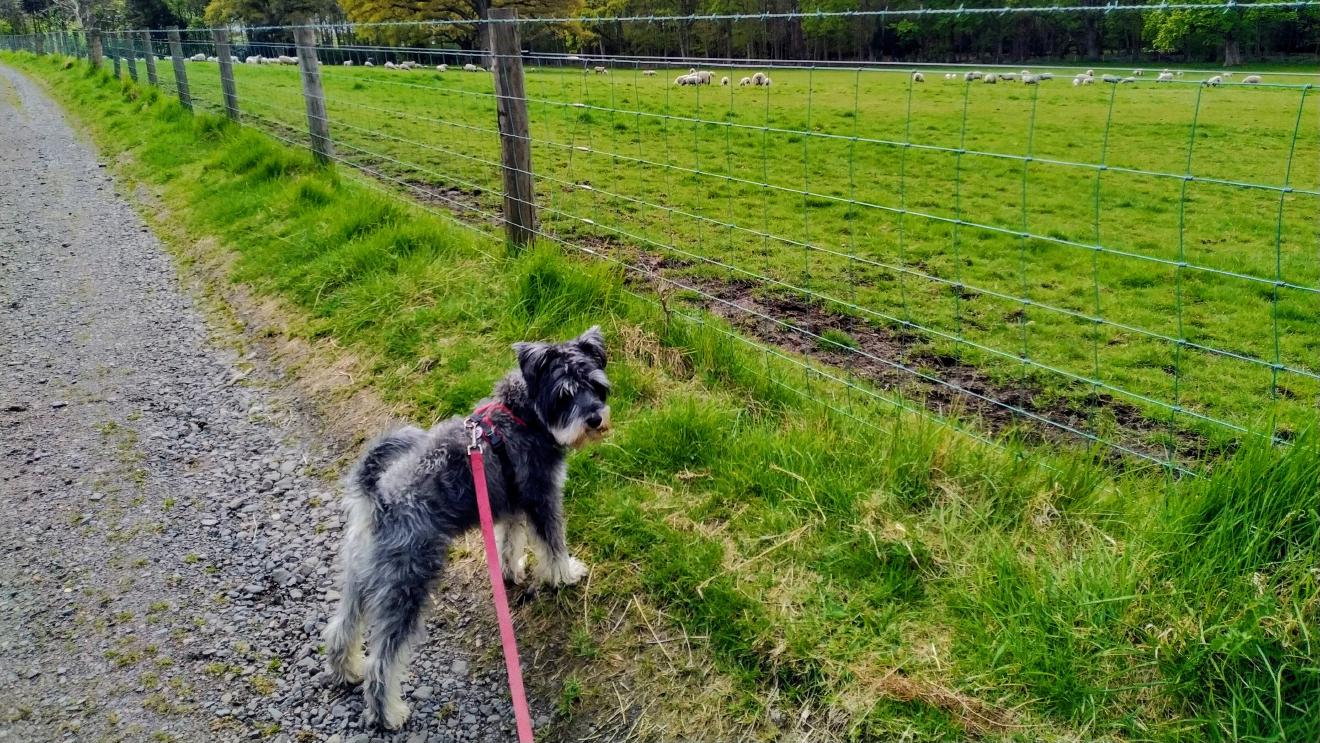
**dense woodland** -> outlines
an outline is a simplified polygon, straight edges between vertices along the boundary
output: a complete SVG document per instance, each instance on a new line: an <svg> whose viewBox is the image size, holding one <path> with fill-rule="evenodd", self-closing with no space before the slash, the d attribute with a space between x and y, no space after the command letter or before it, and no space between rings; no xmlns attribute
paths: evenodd
<svg viewBox="0 0 1320 743"><path fill-rule="evenodd" d="M1082 0L1064 3L1098 7L1096 11L898 15L812 15L822 12L1001 6L957 0L775 0L766 4L740 0L527 0L492 4L515 6L528 17L688 16L800 12L796 17L761 19L552 23L527 28L528 44L591 54L697 56L827 60L1008 62L1044 59L1214 62L1228 65L1273 59L1314 60L1320 53L1320 8L1254 8L1245 3L1226 9L1216 0L1212 10L1103 11L1104 0ZM335 23L482 18L492 3L488 0L15 0L0 0L0 33L60 30L83 27L124 28L201 26L228 23L271 25L310 20ZM478 24L373 30L376 41L471 47L481 44L483 35Z"/></svg>

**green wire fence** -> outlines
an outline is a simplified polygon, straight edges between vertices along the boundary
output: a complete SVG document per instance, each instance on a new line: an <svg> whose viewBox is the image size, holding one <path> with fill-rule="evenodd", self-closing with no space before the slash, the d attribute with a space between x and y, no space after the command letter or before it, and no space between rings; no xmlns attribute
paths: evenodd
<svg viewBox="0 0 1320 743"><path fill-rule="evenodd" d="M759 349L775 382L870 424L881 407L932 412L978 436L1008 431L1053 440L1081 440L1179 471L1195 470L1206 458L1256 436L1284 444L1314 420L1320 393L1320 80L1316 72L1100 69L1063 65L870 64L694 57L672 48L645 55L586 54L565 44L564 24L629 24L640 38L673 39L675 27L697 21L769 24L783 15L519 20L529 125L525 136L500 131L492 51L461 46L474 21L314 26L321 91L306 93L295 59L294 27L226 28L234 64L219 66L213 29L180 31L181 86L165 31L104 32L103 47L117 74L148 84L142 64L153 56L152 82L202 108L228 113L302 147L309 115L330 128L336 162L365 174L371 186L412 199L498 241L507 218L501 151L513 138L530 147L539 238L621 265L638 295ZM88 57L92 45L82 33L3 38L6 48ZM1125 12L1173 6L995 9L1007 12ZM307 95L324 104L324 114L308 114ZM1268 5L1315 8L1313 1ZM225 82L237 91L225 105Z"/></svg>

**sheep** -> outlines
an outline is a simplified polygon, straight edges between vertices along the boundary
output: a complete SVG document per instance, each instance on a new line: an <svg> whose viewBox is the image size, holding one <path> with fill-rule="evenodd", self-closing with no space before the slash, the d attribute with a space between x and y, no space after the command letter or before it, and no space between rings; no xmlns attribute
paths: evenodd
<svg viewBox="0 0 1320 743"><path fill-rule="evenodd" d="M751 86L752 82L752 78L744 76L746 77L741 78L739 82L739 87Z"/></svg>
<svg viewBox="0 0 1320 743"><path fill-rule="evenodd" d="M964 81L968 82L984 78L983 77L983 73L974 69L973 71L969 71L964 74Z"/></svg>
<svg viewBox="0 0 1320 743"><path fill-rule="evenodd" d="M1256 85L1262 83L1262 77L1259 75L1248 75L1241 80L1241 84L1248 85Z"/></svg>
<svg viewBox="0 0 1320 743"><path fill-rule="evenodd" d="M464 66L464 71L475 72L479 70L477 66L471 63L466 63Z"/></svg>
<svg viewBox="0 0 1320 743"><path fill-rule="evenodd" d="M1095 77L1095 74L1093 69L1088 69L1085 73L1086 78L1087 77Z"/></svg>
<svg viewBox="0 0 1320 743"><path fill-rule="evenodd" d="M1078 76L1073 79L1073 83L1074 87L1082 85L1090 85L1094 83L1094 78L1087 76Z"/></svg>
<svg viewBox="0 0 1320 743"><path fill-rule="evenodd" d="M247 56L244 60L245 64L261 64L261 57L258 55Z"/></svg>
<svg viewBox="0 0 1320 743"><path fill-rule="evenodd" d="M698 79L698 84L708 85L712 85L714 80L713 72L709 71L697 71L694 73L690 73Z"/></svg>
<svg viewBox="0 0 1320 743"><path fill-rule="evenodd" d="M198 53L189 58L190 61L195 62L203 62L207 60L206 54Z"/></svg>
<svg viewBox="0 0 1320 743"><path fill-rule="evenodd" d="M375 67L374 63L370 58L363 63L363 66L368 67Z"/></svg>
<svg viewBox="0 0 1320 743"><path fill-rule="evenodd" d="M1104 83L1115 84L1119 83L1120 80L1121 79L1114 75L1106 74L1101 77L1101 79Z"/></svg>
<svg viewBox="0 0 1320 743"><path fill-rule="evenodd" d="M1144 76L1145 72L1144 69L1137 69L1133 71L1132 76L1139 77Z"/></svg>
<svg viewBox="0 0 1320 743"><path fill-rule="evenodd" d="M594 66L593 69L594 73L598 75L603 75L601 74L608 75L608 69L603 66Z"/></svg>
<svg viewBox="0 0 1320 743"><path fill-rule="evenodd" d="M945 73L943 77L947 81L956 80L958 76L956 73Z"/></svg>
<svg viewBox="0 0 1320 743"><path fill-rule="evenodd" d="M1176 71L1175 75L1180 78L1184 76L1184 72L1183 70L1180 70Z"/></svg>
<svg viewBox="0 0 1320 743"><path fill-rule="evenodd" d="M1021 80L1023 84L1032 85L1038 84L1039 78L1035 75L1029 74L1025 74L1021 76Z"/></svg>
<svg viewBox="0 0 1320 743"><path fill-rule="evenodd" d="M1222 77L1226 79L1230 78L1232 77L1234 73L1230 71L1225 71L1227 72L1222 73Z"/></svg>
<svg viewBox="0 0 1320 743"><path fill-rule="evenodd" d="M448 72L448 64L441 64L436 66L436 70L440 72Z"/></svg>
<svg viewBox="0 0 1320 743"><path fill-rule="evenodd" d="M415 67L420 65L412 61L405 61L399 64L399 68L406 69L410 70Z"/></svg>
<svg viewBox="0 0 1320 743"><path fill-rule="evenodd" d="M218 62L218 57L214 56L209 56L205 58L207 62Z"/></svg>
<svg viewBox="0 0 1320 743"><path fill-rule="evenodd" d="M1133 84L1137 81L1135 77L1130 76L1118 80L1119 84Z"/></svg>
<svg viewBox="0 0 1320 743"><path fill-rule="evenodd" d="M1202 82L1202 85L1206 87L1218 87L1223 81L1223 77L1220 75L1215 75Z"/></svg>
<svg viewBox="0 0 1320 743"><path fill-rule="evenodd" d="M655 70L648 70L642 70L642 75L649 77L654 76L657 74Z"/></svg>
<svg viewBox="0 0 1320 743"><path fill-rule="evenodd" d="M919 72L912 72L912 83L924 83L925 79L923 73Z"/></svg>
<svg viewBox="0 0 1320 743"><path fill-rule="evenodd" d="M695 74L684 74L678 76L675 80L675 84L681 86L696 85L700 85L700 80Z"/></svg>
<svg viewBox="0 0 1320 743"><path fill-rule="evenodd" d="M397 69L397 67L394 63L390 61L386 61L383 66L387 69Z"/></svg>
<svg viewBox="0 0 1320 743"><path fill-rule="evenodd" d="M1170 82L1174 81L1174 76L1170 71L1165 71L1158 74L1156 80L1157 83L1162 82Z"/></svg>
<svg viewBox="0 0 1320 743"><path fill-rule="evenodd" d="M730 83L730 78L727 76L723 76L720 83L722 87L727 87Z"/></svg>
<svg viewBox="0 0 1320 743"><path fill-rule="evenodd" d="M982 81L986 84L996 84L999 76L995 73L990 73L983 76Z"/></svg>
<svg viewBox="0 0 1320 743"><path fill-rule="evenodd" d="M764 79L763 85L766 87L770 87L772 85L772 81L770 77L766 76Z"/></svg>
<svg viewBox="0 0 1320 743"><path fill-rule="evenodd" d="M1017 75L1013 73L1001 73L997 76L1001 79L1005 81L1014 81L1017 77Z"/></svg>
<svg viewBox="0 0 1320 743"><path fill-rule="evenodd" d="M354 64L353 60L345 60L342 62L342 66L346 67L350 67L354 66Z"/></svg>
<svg viewBox="0 0 1320 743"><path fill-rule="evenodd" d="M278 59L280 64L289 65L294 65L298 64L297 58L292 56L285 56L281 55Z"/></svg>
<svg viewBox="0 0 1320 743"><path fill-rule="evenodd" d="M1036 76L1039 81L1046 81L1054 79L1054 74L1046 72L1047 73L1041 73Z"/></svg>
<svg viewBox="0 0 1320 743"><path fill-rule="evenodd" d="M765 74L760 72L757 72L752 76L751 81L752 85L757 86L764 85L767 78Z"/></svg>

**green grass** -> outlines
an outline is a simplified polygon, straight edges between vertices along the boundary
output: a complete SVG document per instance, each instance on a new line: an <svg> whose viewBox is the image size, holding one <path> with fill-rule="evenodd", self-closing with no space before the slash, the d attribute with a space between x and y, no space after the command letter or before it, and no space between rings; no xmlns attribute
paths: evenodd
<svg viewBox="0 0 1320 743"><path fill-rule="evenodd" d="M836 710L830 734L846 740L963 740L972 735L1004 740L1302 741L1320 739L1320 461L1320 440L1307 428L1286 451L1249 444L1204 479L1167 480L1160 471L1116 470L1097 463L1103 453L1014 443L982 444L932 421L851 397L727 338L712 319L702 325L680 320L628 292L617 268L545 247L508 257L499 243L376 193L350 175L317 169L306 154L208 116L191 116L155 93L25 56L4 55L48 84L120 166L117 174L158 194L174 229L194 240L211 236L233 254L232 277L290 308L290 333L331 340L366 363L370 385L399 410L425 421L465 411L512 362L512 341L568 335L599 321L610 342L616 430L606 443L572 457L566 496L571 538L592 565L594 604L642 597L703 645L740 697L720 713L769 738L761 704L826 706ZM520 607L525 621L548 617L570 629L578 669L557 698L565 709L583 702L603 629L572 598ZM849 418L792 390L809 383L812 394L853 413ZM673 707L697 691L676 687L664 699Z"/></svg>
<svg viewBox="0 0 1320 743"><path fill-rule="evenodd" d="M1072 87L1064 76L1038 87L951 83L929 70L925 85L910 85L903 71L776 70L773 89L676 88L669 71L650 78L622 68L607 77L533 66L526 77L539 196L546 228L574 244L609 245L616 258L632 260L639 249L688 264L677 273L752 280L752 291L808 298L835 312L858 315L885 327L914 329L939 352L976 365L1002 385L1025 384L1084 405L1095 384L1110 386L1151 421L1126 434L1156 449L1169 429L1205 437L1212 448L1233 443L1241 434L1216 422L1292 435L1310 418L1320 393L1320 293L1272 283L1319 288L1320 197L1197 181L1180 180L1188 170L1203 179L1320 190L1320 95L1300 89L1315 77L1265 77L1293 87L1201 89L1191 74L1174 85ZM499 154L490 74L327 67L323 74L330 116L341 156L442 193L434 202L473 215L499 213ZM296 70L239 64L235 72L242 105L255 118L302 130L304 117ZM194 96L213 107L220 99L214 66L189 65ZM1081 425L1107 434L1102 416ZM1106 164L1107 172L1058 163ZM1033 157L1030 164L983 153ZM728 70L734 81L751 70ZM1114 253L1080 247L1099 243Z"/></svg>

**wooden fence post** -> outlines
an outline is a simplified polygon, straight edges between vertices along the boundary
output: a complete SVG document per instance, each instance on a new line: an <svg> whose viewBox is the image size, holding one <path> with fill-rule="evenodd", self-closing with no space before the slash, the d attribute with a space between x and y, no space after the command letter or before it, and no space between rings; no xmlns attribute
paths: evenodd
<svg viewBox="0 0 1320 743"><path fill-rule="evenodd" d="M179 101L187 110L192 111L192 104L188 86L185 65L179 32L177 28L172 28L167 31L168 40L171 53L176 88Z"/></svg>
<svg viewBox="0 0 1320 743"><path fill-rule="evenodd" d="M324 165L329 163L333 156L333 149L330 137L328 120L316 51L315 30L303 24L294 29L294 34L300 71L309 133L311 137L311 147L317 161Z"/></svg>
<svg viewBox="0 0 1320 743"><path fill-rule="evenodd" d="M522 249L531 243L537 231L537 223L531 153L531 145L520 37L516 10L509 8L492 8L489 12L491 51L493 57L504 191L503 209L508 237L512 245Z"/></svg>
<svg viewBox="0 0 1320 743"><path fill-rule="evenodd" d="M45 53L44 36L43 34L36 34L34 40L34 49L36 54L41 55Z"/></svg>
<svg viewBox="0 0 1320 743"><path fill-rule="evenodd" d="M220 78L226 115L233 121L238 122L240 117L236 88L233 76L231 53L227 29L214 29L213 34L214 44L220 72Z"/></svg>
<svg viewBox="0 0 1320 743"><path fill-rule="evenodd" d="M93 29L87 32L87 61L90 62L92 67L100 67L100 61L102 61L102 49L100 49L100 34L99 30Z"/></svg>
<svg viewBox="0 0 1320 743"><path fill-rule="evenodd" d="M156 59L149 31L141 31L139 35L139 39L146 64L148 82L153 86L159 86L156 65Z"/></svg>
<svg viewBox="0 0 1320 743"><path fill-rule="evenodd" d="M126 55L126 62L129 75L133 82L138 82L139 76L137 65L137 53L135 47L134 41L131 35L121 35L121 39L122 43L121 48Z"/></svg>
<svg viewBox="0 0 1320 743"><path fill-rule="evenodd" d="M118 44L119 34L111 34L109 38L110 42L108 48L112 60L114 76L118 80L121 76L121 53Z"/></svg>

